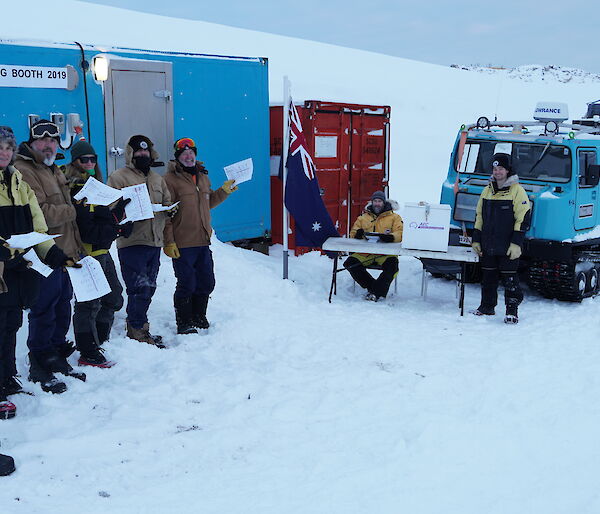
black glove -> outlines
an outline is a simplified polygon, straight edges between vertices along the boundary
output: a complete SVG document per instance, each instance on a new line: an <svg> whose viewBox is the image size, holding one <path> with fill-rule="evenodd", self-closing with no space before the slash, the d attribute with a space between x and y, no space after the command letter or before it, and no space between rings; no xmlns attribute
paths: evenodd
<svg viewBox="0 0 600 514"><path fill-rule="evenodd" d="M379 239L381 242L390 243L394 242L394 235L392 234L380 234L379 237Z"/></svg>
<svg viewBox="0 0 600 514"><path fill-rule="evenodd" d="M111 212L117 220L117 222L121 222L125 217L125 206L131 202L131 198L120 198L116 203L114 207L111 208Z"/></svg>
<svg viewBox="0 0 600 514"><path fill-rule="evenodd" d="M170 218L172 218L177 214L178 210L178 205L174 207L173 208L166 211L165 211L167 216Z"/></svg>
<svg viewBox="0 0 600 514"><path fill-rule="evenodd" d="M364 239L364 235L365 233L364 229L360 228L356 231L354 238L359 239Z"/></svg>
<svg viewBox="0 0 600 514"><path fill-rule="evenodd" d="M119 237L122 237L127 238L131 235L133 228L133 222L128 222L126 223L118 226L117 232Z"/></svg>
<svg viewBox="0 0 600 514"><path fill-rule="evenodd" d="M77 268L81 268L83 266L75 262L72 258L67 256L57 245L53 245L47 253L43 261L52 269L57 269L65 266Z"/></svg>

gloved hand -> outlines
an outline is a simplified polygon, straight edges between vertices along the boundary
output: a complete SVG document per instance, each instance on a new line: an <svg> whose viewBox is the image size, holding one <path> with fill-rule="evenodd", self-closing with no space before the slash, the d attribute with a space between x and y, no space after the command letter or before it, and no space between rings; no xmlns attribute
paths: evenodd
<svg viewBox="0 0 600 514"><path fill-rule="evenodd" d="M172 243L167 245L163 248L164 253L169 257L173 259L177 259L180 257L180 253L178 248L176 244Z"/></svg>
<svg viewBox="0 0 600 514"><path fill-rule="evenodd" d="M77 263L75 259L68 257L57 245L53 245L47 253L44 259L45 263L52 269L57 269L61 267L67 267L80 268L83 266Z"/></svg>
<svg viewBox="0 0 600 514"><path fill-rule="evenodd" d="M394 242L394 235L390 233L388 234L381 234L379 235L379 239L381 242L390 243Z"/></svg>
<svg viewBox="0 0 600 514"><path fill-rule="evenodd" d="M354 238L359 239L364 239L364 235L365 233L364 229L360 228L356 231Z"/></svg>
<svg viewBox="0 0 600 514"><path fill-rule="evenodd" d="M519 258L522 254L522 250L520 246L514 243L510 243L510 245L508 249L506 254L509 258L510 260L514 260Z"/></svg>
<svg viewBox="0 0 600 514"><path fill-rule="evenodd" d="M131 234L133 230L133 222L129 221L131 222L124 223L123 225L118 225L117 228L117 233L119 237L121 237L128 238Z"/></svg>
<svg viewBox="0 0 600 514"><path fill-rule="evenodd" d="M125 206L131 202L131 198L121 198L116 202L115 206L110 209L112 214L114 215L117 220L117 222L121 222L125 217Z"/></svg>
<svg viewBox="0 0 600 514"><path fill-rule="evenodd" d="M478 242L472 242L472 244L471 245L473 250L480 256L482 256L482 251L481 244Z"/></svg>
<svg viewBox="0 0 600 514"><path fill-rule="evenodd" d="M0 240L3 244L0 244L0 261L6 261L10 259L12 254L7 244L2 240Z"/></svg>
<svg viewBox="0 0 600 514"><path fill-rule="evenodd" d="M222 188L227 194L231 194L234 191L238 190L238 187L234 185L235 180L231 179L233 180L228 180L223 183Z"/></svg>
<svg viewBox="0 0 600 514"><path fill-rule="evenodd" d="M177 205L172 208L166 211L165 210L166 215L170 218L173 218L177 213L179 208L178 205Z"/></svg>

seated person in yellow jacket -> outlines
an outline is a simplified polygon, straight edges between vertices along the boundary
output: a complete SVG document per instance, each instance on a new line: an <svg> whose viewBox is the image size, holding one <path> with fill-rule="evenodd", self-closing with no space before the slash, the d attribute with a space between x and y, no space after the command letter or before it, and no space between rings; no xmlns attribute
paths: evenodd
<svg viewBox="0 0 600 514"><path fill-rule="evenodd" d="M374 301L386 296L390 285L398 271L398 260L396 256L354 253L344 262L344 266L359 285L368 291L365 300ZM350 238L363 239L366 232L378 233L380 241L386 243L402 241L403 225L402 217L392 211L398 207L396 201L388 200L382 191L377 191L371 196L371 200L367 205L364 212L356 220L350 232ZM378 265L382 267L382 272L376 280L367 270L367 266Z"/></svg>

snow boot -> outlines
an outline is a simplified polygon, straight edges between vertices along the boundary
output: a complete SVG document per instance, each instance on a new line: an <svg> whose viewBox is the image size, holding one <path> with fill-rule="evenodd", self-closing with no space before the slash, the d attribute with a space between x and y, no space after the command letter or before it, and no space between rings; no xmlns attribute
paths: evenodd
<svg viewBox="0 0 600 514"><path fill-rule="evenodd" d="M370 292L365 295L364 299L368 301L377 302L379 299L379 297L375 294L371 292Z"/></svg>
<svg viewBox="0 0 600 514"><path fill-rule="evenodd" d="M5 395L8 396L17 394L25 392L20 381L14 376L12 376L7 378L2 386Z"/></svg>
<svg viewBox="0 0 600 514"><path fill-rule="evenodd" d="M16 406L12 402L8 400L4 392L0 392L0 419L4 419L4 420L13 418L16 414Z"/></svg>
<svg viewBox="0 0 600 514"><path fill-rule="evenodd" d="M100 323L96 322L96 328L98 339L98 345L102 345L109 340L111 328L111 325L108 323Z"/></svg>
<svg viewBox="0 0 600 514"><path fill-rule="evenodd" d="M11 474L15 471L15 467L14 460L12 457L6 455L0 454L0 476L7 476Z"/></svg>
<svg viewBox="0 0 600 514"><path fill-rule="evenodd" d="M492 316L490 315L495 315L495 310L492 306L492 308L481 306L480 306L475 310L470 312L473 314L477 316L482 316L487 315Z"/></svg>
<svg viewBox="0 0 600 514"><path fill-rule="evenodd" d="M174 305L176 320L178 334L197 334L198 332L192 320L193 305L191 297L186 297L180 298L174 297Z"/></svg>
<svg viewBox="0 0 600 514"><path fill-rule="evenodd" d="M504 319L504 323L509 324L517 324L518 322L518 307L515 305L507 305L506 310L506 314Z"/></svg>
<svg viewBox="0 0 600 514"><path fill-rule="evenodd" d="M48 360L45 354L50 352L39 352L29 351L30 370L28 380L35 383L39 383L43 391L55 394L61 394L67 390L66 384L56 378L48 367Z"/></svg>
<svg viewBox="0 0 600 514"><path fill-rule="evenodd" d="M115 363L110 361L105 358L101 350L97 345L93 333L75 333L75 337L77 348L80 352L80 356L78 362L79 366L90 366L104 368L111 368Z"/></svg>
<svg viewBox="0 0 600 514"><path fill-rule="evenodd" d="M162 343L162 337L150 334L149 329L149 324L145 323L141 329L137 329L132 326L127 321L127 337L137 341L142 342L153 345L157 347L163 349L167 347Z"/></svg>
<svg viewBox="0 0 600 514"><path fill-rule="evenodd" d="M209 295L192 295L192 323L195 328L202 329L208 329L210 326L210 324L206 317L207 307L209 299Z"/></svg>

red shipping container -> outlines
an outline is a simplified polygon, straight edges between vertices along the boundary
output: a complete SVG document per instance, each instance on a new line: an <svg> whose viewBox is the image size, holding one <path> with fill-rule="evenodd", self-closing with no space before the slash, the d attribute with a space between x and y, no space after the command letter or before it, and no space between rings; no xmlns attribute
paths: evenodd
<svg viewBox="0 0 600 514"><path fill-rule="evenodd" d="M380 190L387 191L389 172L389 127L391 108L387 106L375 106L308 100L301 106L297 106L310 153L313 157L317 178L325 205L341 235L347 235L354 221L361 213L373 192ZM282 146L283 106L272 106L270 113L272 175L276 174L279 167ZM282 244L282 181L276 176L271 176L272 242ZM289 248L295 248L296 254L303 253L302 249L295 247L293 218L290 222Z"/></svg>

